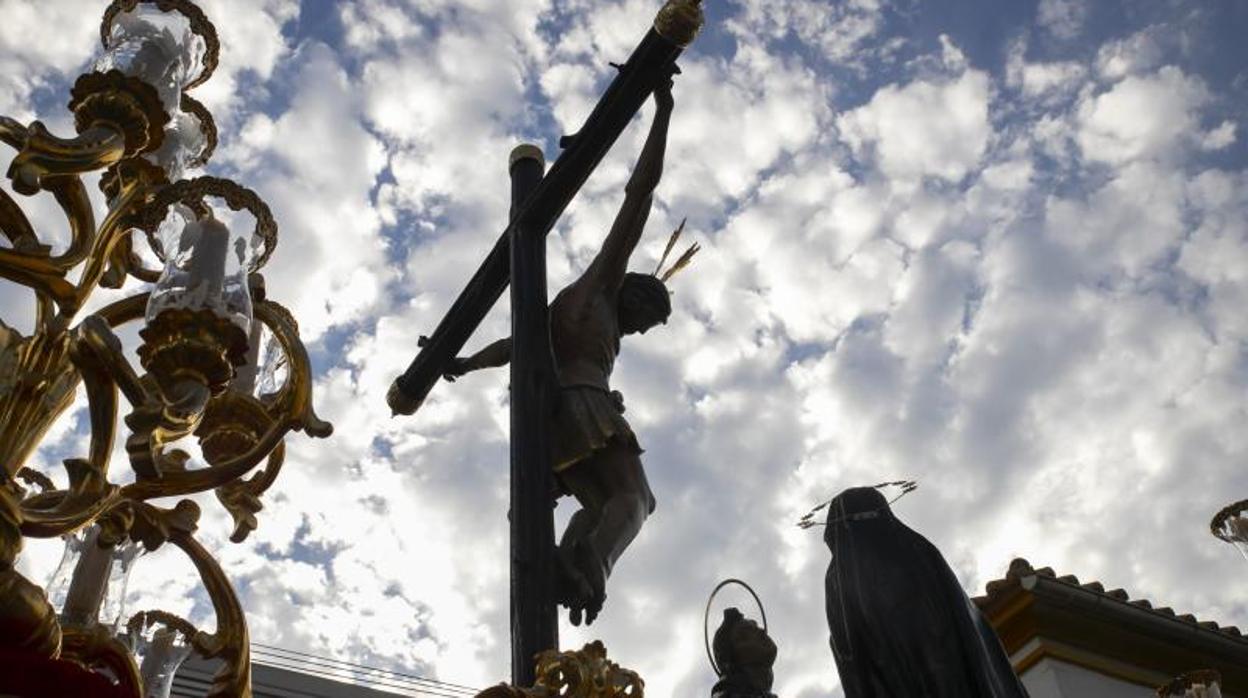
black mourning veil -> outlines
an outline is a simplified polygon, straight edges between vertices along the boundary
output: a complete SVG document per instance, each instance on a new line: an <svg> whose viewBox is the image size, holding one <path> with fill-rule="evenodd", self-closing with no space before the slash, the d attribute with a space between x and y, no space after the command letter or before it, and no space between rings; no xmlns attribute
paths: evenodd
<svg viewBox="0 0 1248 698"><path fill-rule="evenodd" d="M824 538L833 555L825 579L826 607L832 649L847 698L1022 698L1027 696L993 630L968 598L939 551L930 542L895 518L885 496L875 488L852 488L841 493L829 504Z"/></svg>

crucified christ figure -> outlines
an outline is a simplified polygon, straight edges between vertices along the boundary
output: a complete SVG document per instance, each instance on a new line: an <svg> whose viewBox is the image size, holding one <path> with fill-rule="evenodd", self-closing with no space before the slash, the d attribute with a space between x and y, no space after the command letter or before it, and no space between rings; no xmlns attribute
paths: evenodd
<svg viewBox="0 0 1248 698"><path fill-rule="evenodd" d="M610 388L609 381L623 334L643 333L667 320L672 309L666 284L656 275L627 272L628 261L639 240L652 205L653 194L661 178L668 127L673 106L670 79L655 92L656 113L647 139L626 187L625 199L601 248L583 275L557 295L549 307L551 340L559 383L559 402L552 426L552 464L560 494L572 494L582 507L572 517L558 545L556 594L560 603L569 608L572 624L592 623L605 601L605 583L615 564L656 506L640 457L643 451L625 417L622 396ZM511 339L496 341L470 357L455 359L445 377L449 380L477 369L507 365L511 355Z"/></svg>

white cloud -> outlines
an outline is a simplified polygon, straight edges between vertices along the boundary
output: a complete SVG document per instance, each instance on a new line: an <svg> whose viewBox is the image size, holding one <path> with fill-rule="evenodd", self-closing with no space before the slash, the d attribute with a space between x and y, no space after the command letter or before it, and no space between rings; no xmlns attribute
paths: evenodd
<svg viewBox="0 0 1248 698"><path fill-rule="evenodd" d="M1203 149L1208 150L1219 150L1228 147L1236 142L1237 124L1228 120L1223 122L1217 127L1207 132L1201 140L1200 144Z"/></svg>
<svg viewBox="0 0 1248 698"><path fill-rule="evenodd" d="M873 158L885 176L901 179L936 177L953 182L960 180L977 165L987 148L993 129L988 117L990 95L988 76L981 71L967 70L958 76L945 79L916 81L902 86L890 85L879 90L866 105L842 115L837 122L843 137L860 157Z"/></svg>
<svg viewBox="0 0 1248 698"><path fill-rule="evenodd" d="M1054 36L1060 39L1072 39L1076 37L1082 32L1089 10L1086 0L1040 0L1037 12L1037 20L1040 25Z"/></svg>
<svg viewBox="0 0 1248 698"><path fill-rule="evenodd" d="M1090 159L1117 164L1140 158L1166 158L1174 154L1179 146L1186 142L1198 128L1197 113L1211 99L1208 90L1200 79L1186 75L1178 67L1166 66L1152 75L1127 77L1106 92L1087 96L1080 104L1078 141L1085 155Z"/></svg>
<svg viewBox="0 0 1248 698"><path fill-rule="evenodd" d="M240 77L245 74L256 77L258 85L264 85L291 49L283 35L283 26L298 19L300 7L299 0L202 0L201 7L217 29L221 44L220 65L209 81L194 89L194 96L208 106L220 124L233 117L236 109L246 112L255 110L254 102L266 95L264 89L244 90L240 87Z"/></svg>
<svg viewBox="0 0 1248 698"><path fill-rule="evenodd" d="M1161 65L1164 59L1163 42L1163 33L1167 30L1162 27L1151 27L1124 38L1106 43L1098 51L1096 61L1097 70L1105 79L1116 80L1134 74L1138 74L1153 70Z"/></svg>
<svg viewBox="0 0 1248 698"><path fill-rule="evenodd" d="M1248 298L1248 252L1244 249L1248 240L1248 226L1245 222L1244 211L1248 211L1248 200L1244 195L1245 176L1243 171L1234 173L1212 170L1195 177L1189 184L1188 197L1199 220L1198 226L1183 245L1176 265L1201 285L1208 295L1208 315L1214 336L1222 341L1230 337L1241 337L1248 333L1248 321L1240 309Z"/></svg>
<svg viewBox="0 0 1248 698"><path fill-rule="evenodd" d="M872 51L869 41L882 31L885 23L884 14L886 3L879 0L855 0L833 3L816 3L785 0L778 2L765 2L757 0L745 0L742 4L742 11L730 21L729 26L734 33L743 38L779 41L793 34L804 44L819 51L826 60L841 65L859 65L864 62L863 54Z"/></svg>
<svg viewBox="0 0 1248 698"><path fill-rule="evenodd" d="M1 8L4 19L0 24L0 112L23 121L33 118L29 101L34 90L47 85L55 78L73 78L100 51L99 28L100 15L83 11L79 4L67 2L40 2L36 0L6 0ZM46 27L56 27L56 31L46 31Z"/></svg>
<svg viewBox="0 0 1248 698"><path fill-rule="evenodd" d="M1051 106L1056 102L1069 98L1083 83L1088 73L1086 66L1077 61L1037 62L1028 62L1025 57L1027 45L1021 42L1012 46L1007 64L1007 84L1011 87L1021 90L1027 100L1037 100L1045 106Z"/></svg>
<svg viewBox="0 0 1248 698"><path fill-rule="evenodd" d="M350 92L348 79L327 47L309 43L300 49L294 97L289 110L270 120L266 117L252 118L236 153L223 152L223 162L248 166L242 174L246 184L256 189L269 203L281 223L278 249L265 271L273 299L288 304L299 319L305 341L313 341L331 327L360 320L382 303L381 290L391 276L384 263L387 243L381 235L379 219L371 204L371 191L386 160L380 143L361 126L358 99Z"/></svg>
<svg viewBox="0 0 1248 698"><path fill-rule="evenodd" d="M1070 251L1086 261L1089 272L1107 274L1122 273L1135 277L1145 274L1181 242L1184 231L1184 178L1159 166L1148 164L1132 164L1118 171L1114 179L1082 201L1054 197L1048 203L1047 228L1052 239L1068 246Z"/></svg>

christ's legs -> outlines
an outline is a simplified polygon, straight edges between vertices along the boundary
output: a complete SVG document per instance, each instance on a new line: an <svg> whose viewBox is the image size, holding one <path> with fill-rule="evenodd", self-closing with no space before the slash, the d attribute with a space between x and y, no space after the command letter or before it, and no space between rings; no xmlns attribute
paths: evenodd
<svg viewBox="0 0 1248 698"><path fill-rule="evenodd" d="M609 576L616 562L639 532L649 514L654 511L655 503L638 454L627 448L612 446L598 453L598 473L607 495L599 522L590 535L593 549L601 556L605 573Z"/></svg>
<svg viewBox="0 0 1248 698"><path fill-rule="evenodd" d="M573 517L560 543L561 553L574 563L592 588L592 599L587 605L588 619L591 623L605 601L605 583L616 562L639 532L646 518L654 509L654 500L638 454L628 447L613 441L606 447L561 473L562 479L583 506ZM573 608L573 621L579 620L579 609Z"/></svg>

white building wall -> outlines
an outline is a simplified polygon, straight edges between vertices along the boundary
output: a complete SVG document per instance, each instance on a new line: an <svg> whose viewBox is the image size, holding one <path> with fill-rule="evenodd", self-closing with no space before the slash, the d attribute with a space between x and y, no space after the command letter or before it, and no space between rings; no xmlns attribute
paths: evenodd
<svg viewBox="0 0 1248 698"><path fill-rule="evenodd" d="M1044 658L1021 675L1022 681L1032 698L1156 698L1155 690L1140 685L1119 680L1058 660Z"/></svg>

